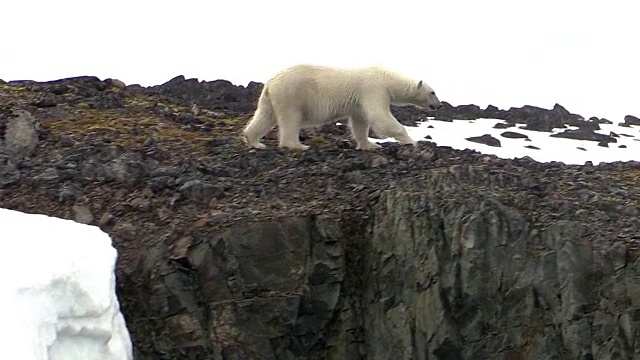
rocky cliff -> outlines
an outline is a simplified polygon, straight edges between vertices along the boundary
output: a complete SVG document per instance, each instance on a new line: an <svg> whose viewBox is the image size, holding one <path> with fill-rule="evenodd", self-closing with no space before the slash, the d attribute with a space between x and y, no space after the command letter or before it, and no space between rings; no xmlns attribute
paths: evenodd
<svg viewBox="0 0 640 360"><path fill-rule="evenodd" d="M355 151L344 127L330 127L302 134L315 147L304 153L272 148L262 151L247 150L235 136L250 115L261 84L238 87L223 81L204 83L179 77L157 87L124 86L119 81L84 77L41 83L28 81L0 83L0 207L53 215L99 226L113 237L120 256L117 269L118 295L139 359L640 359L639 163L630 162L593 166L569 166L558 163L540 164L527 159L504 160L470 151L459 151L422 141L416 148L389 143L374 153ZM468 118L491 117L525 123L542 131L571 124L592 131L601 119L585 120L559 106L549 110L530 107L506 109L445 106L438 118ZM432 114L395 107L397 116L414 122Z"/></svg>

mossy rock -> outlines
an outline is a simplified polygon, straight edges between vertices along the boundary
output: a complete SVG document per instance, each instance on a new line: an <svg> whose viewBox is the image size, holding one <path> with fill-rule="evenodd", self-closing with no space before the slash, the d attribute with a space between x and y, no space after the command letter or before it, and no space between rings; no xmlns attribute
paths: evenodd
<svg viewBox="0 0 640 360"><path fill-rule="evenodd" d="M0 84L0 91L16 93L19 93L24 92L28 90L26 87L18 86L14 86L6 84Z"/></svg>
<svg viewBox="0 0 640 360"><path fill-rule="evenodd" d="M329 143L329 140L323 136L316 136L309 138L307 141L308 143L313 144L320 145Z"/></svg>

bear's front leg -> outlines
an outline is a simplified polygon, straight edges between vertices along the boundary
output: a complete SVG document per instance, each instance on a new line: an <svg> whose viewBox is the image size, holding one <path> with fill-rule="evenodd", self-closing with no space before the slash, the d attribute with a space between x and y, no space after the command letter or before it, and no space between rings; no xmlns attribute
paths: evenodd
<svg viewBox="0 0 640 360"><path fill-rule="evenodd" d="M402 144L408 144L417 145L417 142L410 137L405 127L389 112L379 112L370 116L374 125L374 131L380 136L393 138Z"/></svg>
<svg viewBox="0 0 640 360"><path fill-rule="evenodd" d="M389 127L389 137L392 137L402 144L410 144L415 145L418 143L410 137L406 129L393 115L389 113L387 119L387 123Z"/></svg>

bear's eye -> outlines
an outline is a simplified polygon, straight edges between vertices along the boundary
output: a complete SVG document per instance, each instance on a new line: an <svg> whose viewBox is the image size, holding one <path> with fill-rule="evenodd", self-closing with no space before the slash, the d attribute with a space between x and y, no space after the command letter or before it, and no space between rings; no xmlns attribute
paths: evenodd
<svg viewBox="0 0 640 360"><path fill-rule="evenodd" d="M431 95L435 95L435 92L433 91L432 90Z"/></svg>

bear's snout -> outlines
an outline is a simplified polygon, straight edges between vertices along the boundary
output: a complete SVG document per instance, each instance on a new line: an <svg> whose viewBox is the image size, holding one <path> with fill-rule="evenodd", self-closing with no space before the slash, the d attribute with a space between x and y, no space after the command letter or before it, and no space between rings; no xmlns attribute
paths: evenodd
<svg viewBox="0 0 640 360"><path fill-rule="evenodd" d="M442 105L443 104L439 103L436 105L430 105L430 109L432 110L436 110L442 107Z"/></svg>

